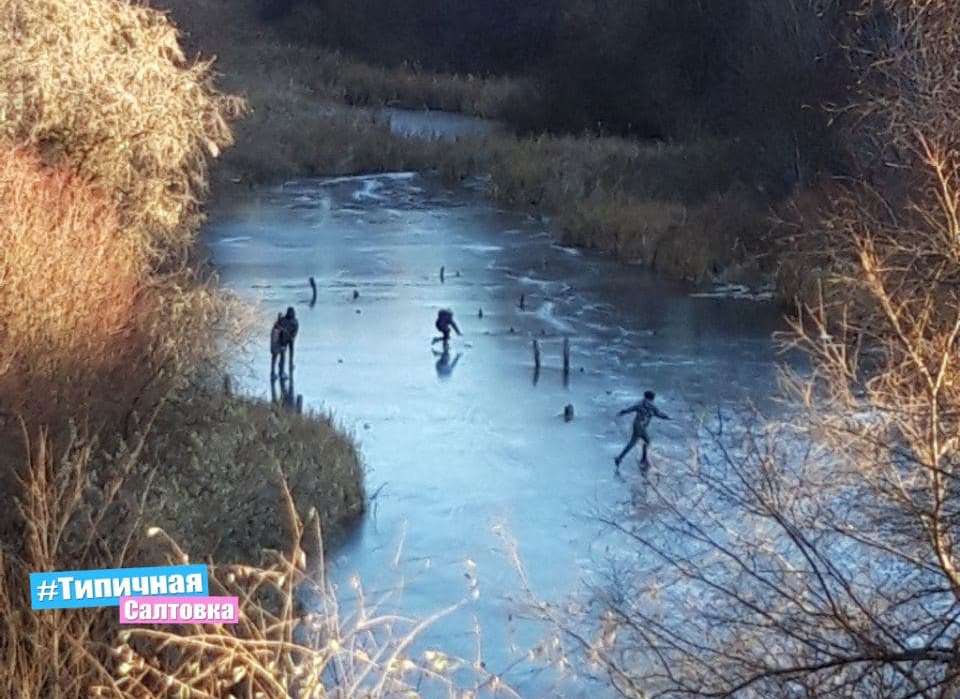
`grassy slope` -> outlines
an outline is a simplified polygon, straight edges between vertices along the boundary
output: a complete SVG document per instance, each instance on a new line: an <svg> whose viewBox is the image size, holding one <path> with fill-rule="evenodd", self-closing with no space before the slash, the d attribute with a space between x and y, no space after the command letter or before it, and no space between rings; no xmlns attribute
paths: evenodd
<svg viewBox="0 0 960 699"><path fill-rule="evenodd" d="M341 533L344 527L362 513L364 507L363 474L355 444L328 416L316 414L295 415L260 401L222 396L218 391L194 394L188 403L173 402L159 419L147 450L148 463L176 463L176 468L164 469L154 481L155 498L176 504L176 510L165 508L156 513L152 523L163 527L176 540L193 544L193 550L212 556L217 561L257 561L264 550L285 550L292 536L284 525L281 505L283 498L279 477L281 473L288 486L298 513L305 519L312 508L316 511L328 544ZM217 526L211 526L211 513L219 513Z"/></svg>

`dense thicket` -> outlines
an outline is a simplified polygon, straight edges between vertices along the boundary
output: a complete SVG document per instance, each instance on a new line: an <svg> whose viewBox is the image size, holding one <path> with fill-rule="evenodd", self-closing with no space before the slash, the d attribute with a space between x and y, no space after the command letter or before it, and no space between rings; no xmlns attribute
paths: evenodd
<svg viewBox="0 0 960 699"><path fill-rule="evenodd" d="M836 43L845 15L841 2L826 3L809 0L742 0L730 3L704 3L698 0L563 0L565 6L551 58L538 67L550 127L572 129L601 125L606 130L667 137L702 131L730 133L785 127L795 131L817 128L815 109L803 110L828 100L842 85L841 61Z"/></svg>
<svg viewBox="0 0 960 699"><path fill-rule="evenodd" d="M792 184L805 170L837 169L837 149L831 139L830 115L822 105L843 102L847 90L846 63L840 48L852 0L743 0L709 4L699 0L531 0L522 4L503 0L263 0L262 10L297 38L341 49L367 60L388 64L413 63L426 69L487 74L522 74L535 79L538 97L508 107L506 117L523 132L599 132L669 140L708 136L749 139L759 161L775 169L774 180Z"/></svg>
<svg viewBox="0 0 960 699"><path fill-rule="evenodd" d="M549 56L561 9L560 0L531 0L521 3L510 0L300 0L261 0L261 18L275 21L291 14L296 14L296 21L286 20L286 28L300 37L347 51L365 60L388 65L415 64L430 70L463 73L497 74L526 72ZM296 12L300 4L311 9L307 12Z"/></svg>

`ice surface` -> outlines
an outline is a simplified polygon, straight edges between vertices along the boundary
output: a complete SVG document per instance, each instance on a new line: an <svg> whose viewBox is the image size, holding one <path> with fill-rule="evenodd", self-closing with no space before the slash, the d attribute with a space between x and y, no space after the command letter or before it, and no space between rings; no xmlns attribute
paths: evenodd
<svg viewBox="0 0 960 699"><path fill-rule="evenodd" d="M470 608L433 628L424 640L470 654L472 615L478 616L491 669L508 664L507 646L535 641L540 631L507 621L520 588L495 527L500 525L516 539L536 594L555 601L574 591L590 570L601 568L610 540L588 515L596 505L628 500L627 485L613 478L613 459L627 438L630 421L615 414L650 387L673 420L652 425L654 467L688 454L698 416L722 406L764 401L775 389L775 353L769 334L780 326L776 310L768 304L724 297L697 298L698 290L589 254L574 255L539 235L544 223L496 210L470 189L448 190L430 178L405 174L292 182L277 190L246 193L243 200L221 202L204 233L224 285L260 305L264 339L278 310L310 300L309 277L314 276L320 292L315 307L296 305L300 316L295 389L311 408L329 408L358 438L368 470L367 490L380 493L363 523L335 555L335 575L344 582L357 572L368 590L389 589L406 576L405 590L390 603L411 616L431 613L464 596L464 560L476 560L482 595ZM246 392L269 397L267 342L251 343L251 353L237 358L236 374ZM453 340L448 357L430 343L438 308L451 307L465 336ZM321 192L334 215L317 223L289 204ZM567 386L562 379L562 336L571 338L573 372ZM535 383L531 340L540 339L543 367ZM576 418L568 424L559 416L567 402L575 406ZM527 294L527 312L517 308L520 294ZM399 541L404 540L398 566L394 565ZM628 483L637 476L627 459Z"/></svg>

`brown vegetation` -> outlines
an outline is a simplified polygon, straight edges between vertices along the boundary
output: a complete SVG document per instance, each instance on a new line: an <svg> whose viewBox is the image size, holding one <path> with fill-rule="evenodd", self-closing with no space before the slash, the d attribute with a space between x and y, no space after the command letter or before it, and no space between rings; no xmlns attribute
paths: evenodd
<svg viewBox="0 0 960 699"><path fill-rule="evenodd" d="M221 7L213 3L184 3L168 0L165 4L188 33L193 46L219 54L230 85L248 95L254 114L239 130L239 147L229 153L220 172L222 179L255 183L302 175L353 174L386 170L435 169L452 182L474 174L491 175L493 196L507 205L536 209L557 216L561 239L652 266L667 274L698 280L727 276L755 278L774 275L778 263L769 239L770 200L781 194L785 151L793 169L797 139L786 133L775 144L751 139L698 137L687 142L666 144L588 135L521 138L503 134L448 143L407 139L391 133L386 120L368 112L346 110L336 104L427 106L488 115L506 110L531 110L535 99L529 86L431 74L408 67L382 69L330 53L309 42L288 39L272 25L254 23L249 6L239 7L224 28ZM790 42L798 43L795 59L805 65L815 59L817 42L823 43L827 22L782 29L790 22L778 15L776 23ZM475 109L464 102L489 102L483 95L496 95L500 109ZM298 10L296 22L308 22L311 9L308 3Z"/></svg>
<svg viewBox="0 0 960 699"><path fill-rule="evenodd" d="M290 544L279 503L284 501L282 482L288 486L297 512L315 511L330 546L362 514L365 503L363 487L364 476L356 445L327 414L291 414L278 406L251 399L224 397L218 393L194 388L185 399L170 398L157 416L136 475L146 484L150 470L159 464L164 477L153 480L145 517L153 525L162 527L175 539L216 560L234 562L259 562L265 550L282 550ZM217 526L210 526L215 515Z"/></svg>
<svg viewBox="0 0 960 699"><path fill-rule="evenodd" d="M734 174L747 170L750 156L727 143L709 143L687 146L646 145L622 139L593 137L542 137L530 139L504 134L468 137L452 141L403 137L392 132L386 119L335 105L319 105L306 95L295 95L279 87L270 112L254 112L246 126L252 137L231 155L222 176L250 184L272 181L292 175L338 175L390 171L433 171L452 184L471 176L489 176L489 195L506 206L554 215L558 236L565 243L614 254L624 260L643 263L672 276L701 280L730 271L757 269L771 275L775 262L766 252L770 213L763 196ZM252 139L253 133L270 134L270 138ZM310 107L317 111L308 118L303 115Z"/></svg>
<svg viewBox="0 0 960 699"><path fill-rule="evenodd" d="M333 101L361 107L393 106L418 110L429 109L449 111L496 119L517 102L524 100L531 87L526 82L505 78L485 78L424 71L415 66L383 67L358 61L310 42L292 39L273 25L257 21L256 2L245 0L232 3L228 11L222 3L209 0L157 0L154 4L170 12L174 20L187 34L188 45L207 54L215 54L225 72L224 81L232 89L244 94L255 110L268 110L283 104L271 98L269 87L281 86L291 94L308 94L315 100ZM300 21L323 21L323 17L311 8L304 8L307 17L292 18L289 23L295 27Z"/></svg>
<svg viewBox="0 0 960 699"><path fill-rule="evenodd" d="M117 0L89 5L46 0L26 3L12 0L0 6L0 32L5 39L0 50L0 63L3 67L0 98L4 108L0 134L7 143L32 146L50 162L65 165L117 198L125 230L158 247L189 245L205 185L208 160L233 141L226 120L238 110L240 104L211 88L209 63L187 63L178 46L176 31L161 15L149 9Z"/></svg>
<svg viewBox="0 0 960 699"><path fill-rule="evenodd" d="M857 14L853 59L863 90L850 108L859 120L849 139L857 145L859 177L835 186L823 219L806 225L811 237L801 241L823 270L817 295L801 306L786 344L807 356L810 371L785 373L785 387L796 408L785 422L761 426L742 416L725 416L705 432L706 442L695 463L672 465L660 482L650 484L651 500L634 519L605 515L605 521L645 552L594 598L596 636L568 633L566 638L627 697L953 697L960 688L960 636L955 622L960 596L956 514L960 499L960 370L957 339L960 334L960 222L960 140L957 129L960 8L953 4L886 0ZM555 609L542 605L543 614L558 619Z"/></svg>
<svg viewBox="0 0 960 699"><path fill-rule="evenodd" d="M79 419L109 405L145 412L188 372L211 356L213 333L221 327L226 308L185 257L199 219L199 197L206 187L207 160L232 140L226 123L238 104L212 89L207 64L187 64L178 50L173 29L156 12L115 0L89 4L42 0L34 2L9 1L0 6L0 66L0 95L4 204L0 304L4 320L4 350L13 384L4 386L4 410L25 415L33 425ZM27 387L42 394L52 390L51 402L28 400Z"/></svg>
<svg viewBox="0 0 960 699"><path fill-rule="evenodd" d="M86 699L90 697L154 699L180 697L215 699L231 696L282 699L289 697L368 697L459 695L485 688L504 696L518 696L483 668L482 656L469 660L450 657L437 649L415 654L411 644L428 625L468 603L477 592L477 582L469 568L462 601L420 622L381 612L381 599L368 600L358 582L354 587L349 610L340 611L346 596L324 578L321 517L311 509L302 520L283 478L277 473L278 521L283 547L265 554L261 567L209 562L210 594L238 596L241 612L240 624L119 627L116 608L32 612L26 577L31 571L122 567L144 562L175 565L192 559L161 527L150 527L143 537L143 524L150 522L151 490L132 486L151 432L147 424L141 436L116 457L106 457L96 439L77 433L58 454L42 432L33 440L18 483L20 516L29 525L20 551L0 550L0 619L0 695L22 699ZM315 606L309 612L300 604L306 592ZM112 474L105 483L98 471ZM154 468L157 481L164 475Z"/></svg>
<svg viewBox="0 0 960 699"><path fill-rule="evenodd" d="M129 343L138 297L147 269L146 252L137 237L123 235L115 202L64 168L45 169L35 155L9 149L0 153L0 228L4 245L0 246L0 268L4 290L0 297L0 335L4 338L0 377L10 373L49 377L64 371L63 362L71 362L78 357L107 361L120 359Z"/></svg>
<svg viewBox="0 0 960 699"><path fill-rule="evenodd" d="M519 137L504 133L449 142L407 138L392 133L386 120L369 111L343 108L339 103L369 106L388 104L419 108L425 105L493 117L532 106L531 86L513 81L483 80L425 73L411 69L371 67L307 43L286 40L270 25L256 25L240 7L225 28L219 4L166 0L163 4L187 33L193 46L219 55L227 84L246 95L254 112L238 129L238 145L227 154L219 169L220 180L252 184L298 176L335 175L404 170L435 170L452 183L472 175L490 175L492 196L506 205L537 210L557 217L562 240L648 264L667 274L699 280L727 272L754 277L759 270L772 275L775 262L765 254L769 196L758 192L757 184L780 176L778 155L758 148L757 144L733 139L701 139L688 143L666 144L592 135Z"/></svg>
<svg viewBox="0 0 960 699"><path fill-rule="evenodd" d="M182 562L183 552L146 544L145 525L158 523L205 556L215 552L236 561L261 561L265 546L283 547L302 538L296 512L312 512L312 527L335 531L363 509L362 473L355 446L326 415L295 416L260 402L227 397L204 387L218 381L223 346L234 346L243 330L239 307L219 291L209 272L199 267L192 251L209 160L232 141L227 123L240 104L213 89L208 64L185 62L171 26L155 11L117 0L78 3L42 0L0 3L0 113L0 314L0 489L3 493L0 560L0 695L33 699L155 696L221 696L225 676L243 696L293 685L295 659L324 652L324 664L341 662L343 654L299 645L291 635L301 620L292 603L293 586L305 580L305 557L298 547L291 554L298 567L279 556L265 571L236 567L214 579L244 600L244 625L213 632L226 656L215 661L202 627L176 629L169 639L120 640L115 609L32 612L26 579L29 572ZM322 632L335 629L347 653L372 639L376 623L353 630L360 641L346 641L350 628L334 614L323 616ZM401 675L371 660L370 676L394 689ZM319 533L310 552L320 558ZM329 678L316 676L311 691Z"/></svg>

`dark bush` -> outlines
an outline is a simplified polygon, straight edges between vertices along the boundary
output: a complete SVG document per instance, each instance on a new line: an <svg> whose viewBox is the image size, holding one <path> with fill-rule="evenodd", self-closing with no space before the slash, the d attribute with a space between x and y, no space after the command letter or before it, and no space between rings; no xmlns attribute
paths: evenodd
<svg viewBox="0 0 960 699"><path fill-rule="evenodd" d="M293 8L298 0L259 0L258 7L258 14L261 19L268 21L275 20L284 16Z"/></svg>

